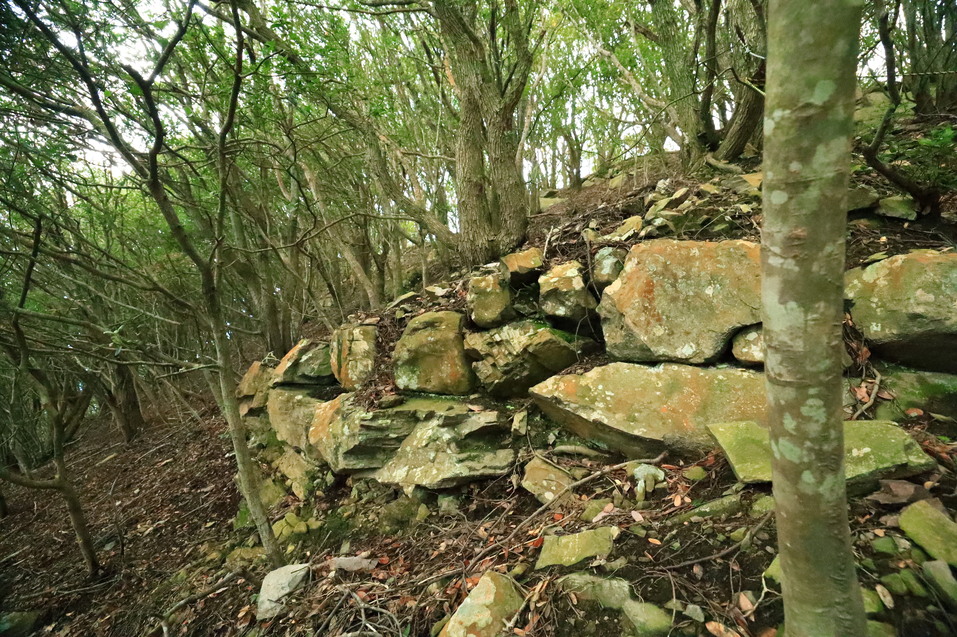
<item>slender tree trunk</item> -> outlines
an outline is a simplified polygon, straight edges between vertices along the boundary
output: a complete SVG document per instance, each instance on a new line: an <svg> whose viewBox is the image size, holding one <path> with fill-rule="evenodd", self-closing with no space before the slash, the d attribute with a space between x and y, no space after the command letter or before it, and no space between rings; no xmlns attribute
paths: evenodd
<svg viewBox="0 0 957 637"><path fill-rule="evenodd" d="M867 630L850 541L843 458L841 334L846 220L845 215L851 144L857 40L861 8L860 0L841 0L812 6L803 0L771 0L768 65L763 244L763 302L767 384L773 475L787 637L863 637Z"/></svg>
<svg viewBox="0 0 957 637"><path fill-rule="evenodd" d="M738 158L742 153L761 125L764 112L764 96L752 87L744 86L739 94L740 98L737 103L729 125L729 129L715 156L720 161L729 161Z"/></svg>

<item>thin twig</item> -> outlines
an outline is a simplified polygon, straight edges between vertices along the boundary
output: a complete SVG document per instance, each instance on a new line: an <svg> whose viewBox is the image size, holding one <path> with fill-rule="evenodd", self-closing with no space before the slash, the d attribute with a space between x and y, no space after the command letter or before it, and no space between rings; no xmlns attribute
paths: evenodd
<svg viewBox="0 0 957 637"><path fill-rule="evenodd" d="M882 376L879 371L875 370L875 378L872 391L867 402L858 409L851 418L851 420L855 420L868 410L875 403L880 387Z"/></svg>
<svg viewBox="0 0 957 637"><path fill-rule="evenodd" d="M565 494L581 486L615 471L622 469L632 463L653 464L658 464L668 455L664 452L655 458L649 459L632 460L610 466L595 472L559 490L551 500L544 504L518 524L507 537L481 551L473 559L466 572L470 572L483 559L494 551L510 542L517 534L537 517L559 502Z"/></svg>
<svg viewBox="0 0 957 637"><path fill-rule="evenodd" d="M703 562L713 561L721 558L739 549L747 543L749 543L753 537L773 516L773 512L767 512L756 525L747 532L742 540L723 550L711 555L686 561L677 564L660 567L664 569L669 570L682 568Z"/></svg>

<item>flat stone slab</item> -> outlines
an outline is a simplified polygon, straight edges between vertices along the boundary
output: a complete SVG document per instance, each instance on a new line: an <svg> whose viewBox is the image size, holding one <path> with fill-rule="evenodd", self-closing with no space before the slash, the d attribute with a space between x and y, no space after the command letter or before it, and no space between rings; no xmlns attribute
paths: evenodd
<svg viewBox="0 0 957 637"><path fill-rule="evenodd" d="M850 421L844 423L845 451L845 471L848 482L856 484L873 483L882 478L902 478L916 475L933 468L936 464L905 431L892 422L882 421ZM772 478L771 465L772 456L768 429L753 422L714 423L708 427L727 457L738 480L745 483L770 482Z"/></svg>
<svg viewBox="0 0 957 637"><path fill-rule="evenodd" d="M713 442L706 429L708 424L751 419L763 424L766 416L764 376L761 372L732 368L705 368L667 363L656 367L626 363L614 363L592 369L585 374L555 376L531 388L529 392L537 404L550 418L583 438L601 440L613 449L633 458L657 454L665 447L679 453L695 453L712 448Z"/></svg>
<svg viewBox="0 0 957 637"><path fill-rule="evenodd" d="M957 524L946 514L934 507L930 500L921 500L905 508L900 515L900 526L907 536L918 544L934 558L945 562L951 566L957 567Z"/></svg>
<svg viewBox="0 0 957 637"><path fill-rule="evenodd" d="M564 566L570 566L592 557L605 557L609 555L613 548L614 541L620 533L620 529L616 527L602 527L600 528L564 536L546 536L538 559L535 566L536 570L555 565Z"/></svg>
<svg viewBox="0 0 957 637"><path fill-rule="evenodd" d="M497 637L506 634L506 624L524 606L524 598L515 582L507 576L493 571L487 571L439 633L439 637Z"/></svg>

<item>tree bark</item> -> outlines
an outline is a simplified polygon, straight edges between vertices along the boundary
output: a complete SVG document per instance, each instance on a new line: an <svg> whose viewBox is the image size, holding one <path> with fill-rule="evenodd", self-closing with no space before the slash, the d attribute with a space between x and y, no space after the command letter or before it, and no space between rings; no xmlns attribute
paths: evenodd
<svg viewBox="0 0 957 637"><path fill-rule="evenodd" d="M802 0L773 0L770 10L765 165L762 293L772 462L787 637L863 637L867 632L849 533L843 454L841 359L847 186L849 176L857 44L861 7L859 0L837 0L824 6L811 6Z"/></svg>

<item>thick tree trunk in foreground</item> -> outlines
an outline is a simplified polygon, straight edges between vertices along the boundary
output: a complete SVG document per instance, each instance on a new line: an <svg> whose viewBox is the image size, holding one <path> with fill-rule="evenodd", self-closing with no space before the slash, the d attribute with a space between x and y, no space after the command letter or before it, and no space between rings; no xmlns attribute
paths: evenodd
<svg viewBox="0 0 957 637"><path fill-rule="evenodd" d="M847 189L850 159L857 39L861 7L860 0L836 0L825 5L798 0L773 0L769 11L770 23L764 165L763 298L768 398L779 547L783 571L783 588L787 637L861 637L866 634L865 619L852 553L848 523L843 458L841 338Z"/></svg>

